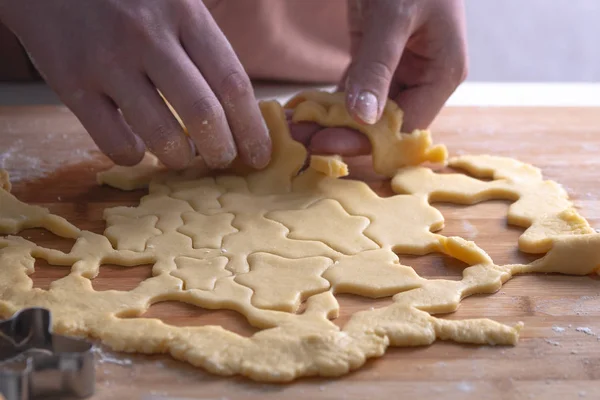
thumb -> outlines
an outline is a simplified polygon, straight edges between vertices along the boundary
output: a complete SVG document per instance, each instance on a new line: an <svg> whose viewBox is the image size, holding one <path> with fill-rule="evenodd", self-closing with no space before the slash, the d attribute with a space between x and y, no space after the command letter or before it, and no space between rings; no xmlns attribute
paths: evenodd
<svg viewBox="0 0 600 400"><path fill-rule="evenodd" d="M351 23L359 23L361 29L352 29L353 39L357 39L356 35L360 36L356 48L352 64L349 70L346 85L346 102L348 110L351 116L360 122L368 124L375 124L381 116L387 99L391 82L413 27L417 10L416 1L412 0L379 0L353 2L349 9Z"/></svg>

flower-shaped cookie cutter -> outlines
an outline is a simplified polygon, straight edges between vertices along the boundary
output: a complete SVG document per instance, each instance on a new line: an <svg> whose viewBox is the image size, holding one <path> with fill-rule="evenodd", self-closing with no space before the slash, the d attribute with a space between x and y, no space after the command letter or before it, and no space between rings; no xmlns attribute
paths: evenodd
<svg viewBox="0 0 600 400"><path fill-rule="evenodd" d="M0 322L0 392L6 400L24 400L54 396L61 398L65 397L84 398L93 395L95 386L95 370L92 344L86 341L53 334L51 330L51 315L49 310L42 308L27 308L18 312L11 318Z"/></svg>

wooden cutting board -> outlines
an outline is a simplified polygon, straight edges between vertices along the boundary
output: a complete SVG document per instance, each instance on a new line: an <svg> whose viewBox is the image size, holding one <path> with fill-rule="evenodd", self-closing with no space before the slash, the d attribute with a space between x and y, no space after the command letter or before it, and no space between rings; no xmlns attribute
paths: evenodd
<svg viewBox="0 0 600 400"><path fill-rule="evenodd" d="M322 399L411 398L445 398L468 399L501 398L600 398L600 282L597 277L574 277L554 275L517 276L494 295L474 296L463 301L460 310L446 318L488 317L509 324L522 321L526 324L517 347L468 346L440 342L428 347L389 350L383 358L370 361L360 370L339 379L303 379L288 385L259 384L239 377L227 378L214 376L164 356L147 357L116 354L103 350L98 354L96 399L159 399L174 398L197 399L224 399L317 398ZM432 128L436 141L447 143L451 154L488 153L514 157L541 167L546 176L563 184L593 226L600 227L600 109L530 108L450 108L443 111ZM0 166L8 168L15 179L13 193L22 200L47 207L81 227L99 233L103 232L102 209L118 205L136 205L144 191L126 193L96 185L94 174L110 164L97 151L75 118L64 107L0 107ZM443 234L458 235L474 240L499 264L534 259L517 251L516 240L522 230L506 225L507 202L493 201L470 207L438 205L447 220ZM176 325L219 324L245 336L255 331L241 316L229 311L210 311L178 303L161 303L152 306L145 315ZM95 290L130 289L150 275L150 266L123 268L105 266L93 283ZM413 266L422 276L459 279L463 264L437 255L416 258L402 257L403 262ZM354 311L389 303L389 299L375 301L351 296L340 296L342 325ZM66 269L38 263L32 278L36 287L47 288L50 282L67 274ZM42 245L67 250L73 244L44 232L29 230L22 235ZM382 196L390 193L388 183L376 179L364 164L358 163L353 172L369 181Z"/></svg>

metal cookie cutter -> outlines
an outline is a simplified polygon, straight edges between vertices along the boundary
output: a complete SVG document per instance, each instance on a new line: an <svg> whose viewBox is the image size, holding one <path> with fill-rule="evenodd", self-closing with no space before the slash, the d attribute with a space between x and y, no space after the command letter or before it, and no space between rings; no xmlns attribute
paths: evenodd
<svg viewBox="0 0 600 400"><path fill-rule="evenodd" d="M51 315L49 310L41 308L28 308L18 312L11 318L0 322L0 392L6 400L26 400L38 398L84 398L94 394L95 378L94 356L91 343L51 333Z"/></svg>

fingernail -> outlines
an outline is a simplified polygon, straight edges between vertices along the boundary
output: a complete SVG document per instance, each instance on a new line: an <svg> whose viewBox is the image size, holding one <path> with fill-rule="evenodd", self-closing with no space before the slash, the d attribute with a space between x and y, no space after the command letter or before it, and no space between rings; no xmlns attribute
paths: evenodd
<svg viewBox="0 0 600 400"><path fill-rule="evenodd" d="M247 144L246 153L249 159L248 162L250 166L256 169L262 169L266 167L270 162L271 158L271 146L269 141L262 141L253 141Z"/></svg>
<svg viewBox="0 0 600 400"><path fill-rule="evenodd" d="M357 117L365 123L370 124L374 124L377 122L378 112L378 100L374 93L365 90L365 91L360 92L354 104L354 110Z"/></svg>
<svg viewBox="0 0 600 400"><path fill-rule="evenodd" d="M235 147L231 149L228 149L222 153L221 153L219 158L217 162L218 165L217 168L226 168L230 166L233 161L234 161L238 154L236 148L235 150Z"/></svg>
<svg viewBox="0 0 600 400"><path fill-rule="evenodd" d="M257 140L250 144L249 151L250 156L251 160L251 166L257 169L261 169L265 168L269 164L271 160L272 146L272 141L269 130L264 119L261 118L262 128L265 133L264 137Z"/></svg>

